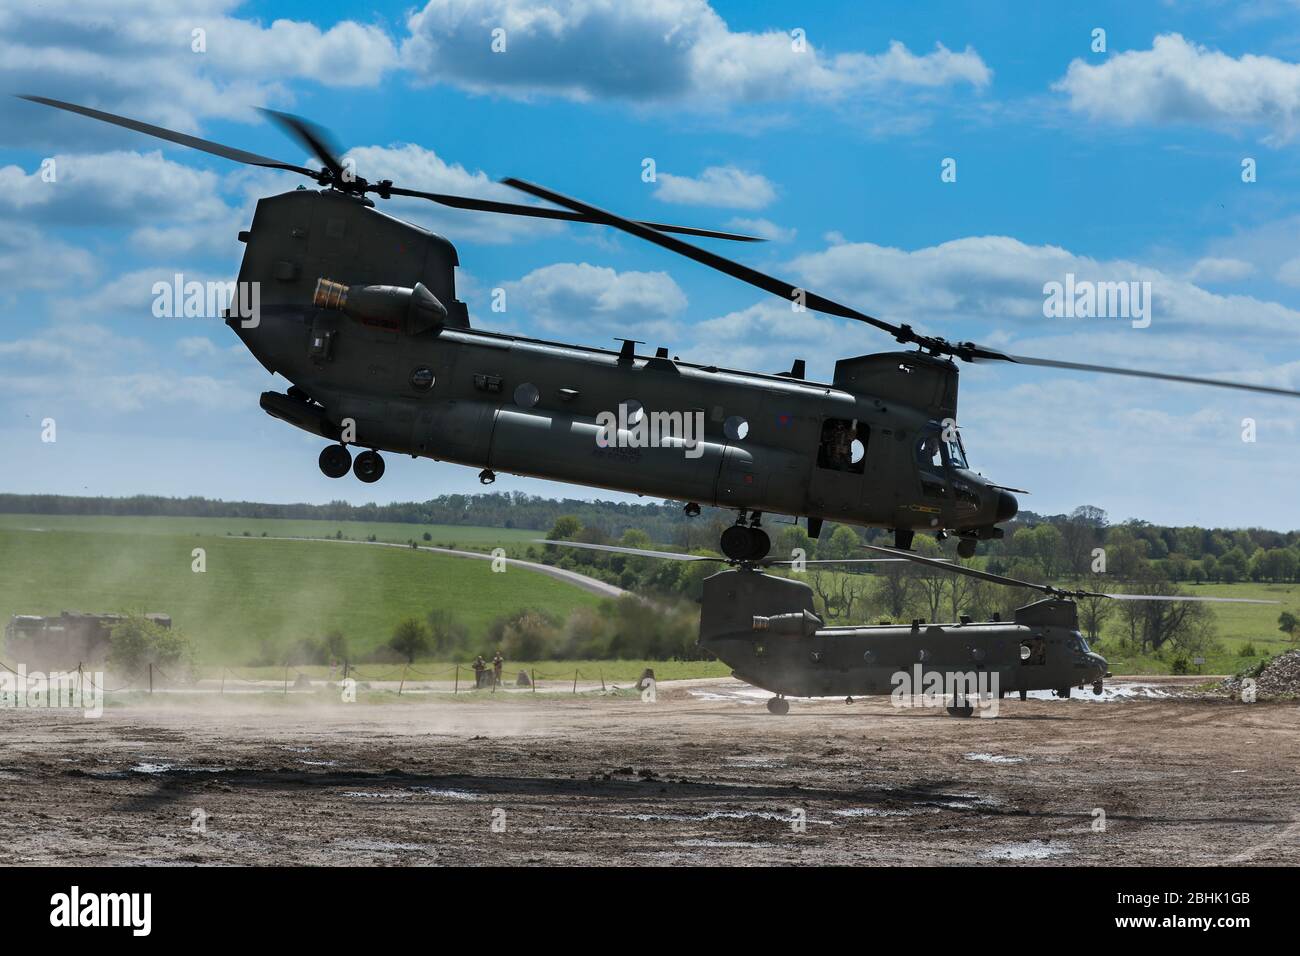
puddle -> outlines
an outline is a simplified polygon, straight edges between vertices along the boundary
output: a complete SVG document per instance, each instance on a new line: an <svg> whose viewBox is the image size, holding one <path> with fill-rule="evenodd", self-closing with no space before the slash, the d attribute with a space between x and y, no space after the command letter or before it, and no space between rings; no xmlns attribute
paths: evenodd
<svg viewBox="0 0 1300 956"><path fill-rule="evenodd" d="M410 791L428 795L453 799L466 800L480 800L482 795L467 791L452 789L443 789L428 787L410 787Z"/></svg>
<svg viewBox="0 0 1300 956"><path fill-rule="evenodd" d="M914 815L917 811L907 810L898 810L880 809L868 807L854 807L852 808L840 809L831 811L833 815L844 817L878 817L907 816Z"/></svg>
<svg viewBox="0 0 1300 956"><path fill-rule="evenodd" d="M1064 844L1050 844L1037 840L1032 840L1027 842L1009 844L990 848L979 853L979 858L1003 860L1040 860L1068 854L1072 852L1071 848Z"/></svg>
<svg viewBox="0 0 1300 956"><path fill-rule="evenodd" d="M986 753L966 753L963 758L971 761L998 764L1013 764L1025 762L1026 758L1001 755Z"/></svg>

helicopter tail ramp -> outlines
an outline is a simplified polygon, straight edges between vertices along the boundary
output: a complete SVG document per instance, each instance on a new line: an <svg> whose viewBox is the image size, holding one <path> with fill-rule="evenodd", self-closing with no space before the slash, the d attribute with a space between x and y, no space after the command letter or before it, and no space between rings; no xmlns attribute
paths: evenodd
<svg viewBox="0 0 1300 956"><path fill-rule="evenodd" d="M730 635L752 633L754 616L772 617L783 614L806 611L815 613L812 590L805 584L746 568L738 568L717 573L704 580L699 640L701 644Z"/></svg>

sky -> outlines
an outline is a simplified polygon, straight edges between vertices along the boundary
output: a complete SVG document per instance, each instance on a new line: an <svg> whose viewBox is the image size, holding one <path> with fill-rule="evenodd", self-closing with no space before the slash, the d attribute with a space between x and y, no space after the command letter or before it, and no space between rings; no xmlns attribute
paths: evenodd
<svg viewBox="0 0 1300 956"><path fill-rule="evenodd" d="M156 281L233 279L256 199L298 185L290 174L254 169L16 99L10 93L47 95L122 114L303 165L314 164L255 108L288 109L328 128L363 175L421 189L521 201L500 179L514 175L633 217L761 234L767 243L710 247L891 322L1024 354L1300 388L1300 3L1290 0L1061 4L979 2L807 4L689 0L436 0L390 3L116 0L112 3L0 1L0 442L6 453L0 491L92 495L156 494L270 501L405 501L479 490L475 469L393 456L379 485L323 478L315 463L321 440L267 417L257 395L290 384L266 373L218 319L154 317ZM1300 400L1075 372L963 364L959 418L972 466L1000 483L1028 490L1021 508L1052 515L1085 503L1159 524L1300 528L1295 464ZM627 335L694 361L777 372L804 357L810 378L828 380L837 359L891 348L891 339L865 326L808 312L639 240L596 227L487 216L394 199L382 208L449 237L460 251L459 289L478 327L604 347ZM1149 318L1046 315L1046 287L1068 278L1149 288ZM503 475L492 489L609 499L609 493ZM505 289L507 312L491 311L493 289Z"/></svg>

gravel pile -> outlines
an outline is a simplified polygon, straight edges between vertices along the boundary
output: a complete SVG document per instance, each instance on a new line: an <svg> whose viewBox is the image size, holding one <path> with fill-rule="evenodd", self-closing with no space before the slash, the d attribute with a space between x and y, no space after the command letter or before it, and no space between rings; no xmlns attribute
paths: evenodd
<svg viewBox="0 0 1300 956"><path fill-rule="evenodd" d="M1256 685L1256 694L1258 698L1286 697L1300 697L1300 650L1292 650L1270 660L1265 665L1254 678ZM1224 688L1235 696L1239 696L1244 678L1235 676L1224 680Z"/></svg>

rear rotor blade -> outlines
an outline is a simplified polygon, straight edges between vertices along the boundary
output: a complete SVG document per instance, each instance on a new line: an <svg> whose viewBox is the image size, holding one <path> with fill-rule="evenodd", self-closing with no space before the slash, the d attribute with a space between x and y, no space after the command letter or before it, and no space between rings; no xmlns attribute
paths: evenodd
<svg viewBox="0 0 1300 956"><path fill-rule="evenodd" d="M102 111L50 98L30 95L18 95L21 99L79 114L108 123L245 164L295 172L316 178L319 173L308 168L286 163L257 154Z"/></svg>
<svg viewBox="0 0 1300 956"><path fill-rule="evenodd" d="M575 222L604 224L586 215L569 210L548 208L408 189L394 186L387 189L391 194L425 199L454 208ZM667 232L740 242L763 242L760 237L667 224L648 222L637 222L641 226L660 232Z"/></svg>
<svg viewBox="0 0 1300 956"><path fill-rule="evenodd" d="M271 119L287 133L316 155L338 181L342 178L344 171L343 163L337 157L338 150L330 141L330 134L323 128L301 117L291 114L261 107L260 112Z"/></svg>

